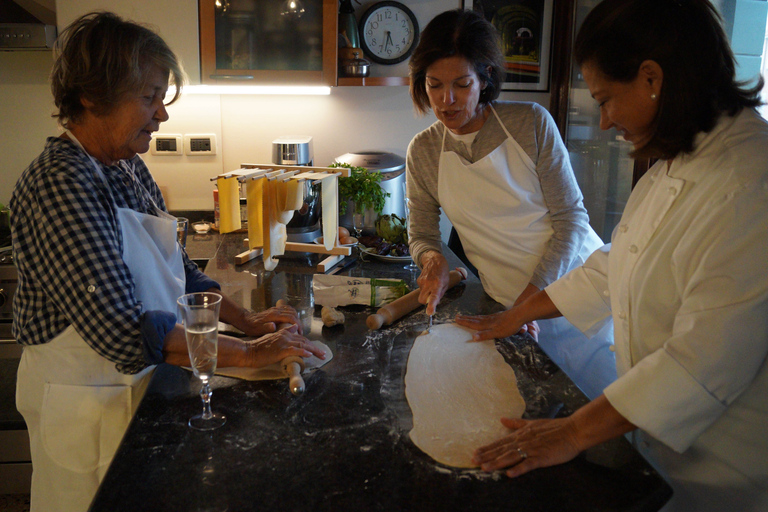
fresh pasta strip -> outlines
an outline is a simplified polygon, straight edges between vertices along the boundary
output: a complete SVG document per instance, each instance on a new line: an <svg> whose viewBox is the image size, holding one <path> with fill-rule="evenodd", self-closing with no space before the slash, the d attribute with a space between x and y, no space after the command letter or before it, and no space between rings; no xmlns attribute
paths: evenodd
<svg viewBox="0 0 768 512"><path fill-rule="evenodd" d="M278 221L282 224L287 224L292 218L294 214L293 210L286 207L286 199L288 186L286 182L278 178L272 182L276 195L275 197L276 201L276 208Z"/></svg>
<svg viewBox="0 0 768 512"><path fill-rule="evenodd" d="M286 201L285 210L298 210L302 207L304 199L304 181L295 179L291 179L286 184Z"/></svg>
<svg viewBox="0 0 768 512"><path fill-rule="evenodd" d="M253 249L263 247L264 243L263 221L264 219L263 198L264 184L267 179L261 178L247 180L246 187L249 249Z"/></svg>
<svg viewBox="0 0 768 512"><path fill-rule="evenodd" d="M331 250L338 243L338 181L334 175L322 178L321 192L322 206L323 232L323 244L326 250Z"/></svg>
<svg viewBox="0 0 768 512"><path fill-rule="evenodd" d="M241 228L240 208L239 199L239 183L235 176L228 178L218 178L217 182L219 201L219 231L222 233L227 233L235 231Z"/></svg>
<svg viewBox="0 0 768 512"><path fill-rule="evenodd" d="M265 269L269 271L274 270L278 264L278 260L273 257L284 254L285 246L287 239L286 225L280 222L280 210L278 210L278 188L274 181L264 180L263 209L263 253L262 257Z"/></svg>

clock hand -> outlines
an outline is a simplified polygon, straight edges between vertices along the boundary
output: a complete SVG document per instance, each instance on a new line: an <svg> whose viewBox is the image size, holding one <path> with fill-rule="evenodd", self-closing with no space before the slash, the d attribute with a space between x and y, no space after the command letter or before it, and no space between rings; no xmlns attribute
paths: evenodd
<svg viewBox="0 0 768 512"><path fill-rule="evenodd" d="M392 44L391 33L392 32L388 31L385 33L387 34L384 50L385 52L389 44Z"/></svg>

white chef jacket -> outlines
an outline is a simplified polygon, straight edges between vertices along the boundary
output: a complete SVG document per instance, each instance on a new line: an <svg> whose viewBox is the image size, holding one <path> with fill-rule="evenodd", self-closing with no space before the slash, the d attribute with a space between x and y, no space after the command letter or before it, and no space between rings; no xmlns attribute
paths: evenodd
<svg viewBox="0 0 768 512"><path fill-rule="evenodd" d="M768 124L752 109L745 109L734 117L723 116L711 133L698 135L694 152L655 164L635 187L610 245L592 255L587 262L545 289L566 318L586 333L599 329L601 320L613 315L618 380L605 389L605 396L621 415L640 429L637 435L638 447L672 484L676 495L666 510L768 510L768 321Z"/></svg>

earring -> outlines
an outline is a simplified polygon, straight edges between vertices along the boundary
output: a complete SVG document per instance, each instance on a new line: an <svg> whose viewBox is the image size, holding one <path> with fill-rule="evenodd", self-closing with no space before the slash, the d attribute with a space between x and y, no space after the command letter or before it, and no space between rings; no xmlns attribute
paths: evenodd
<svg viewBox="0 0 768 512"><path fill-rule="evenodd" d="M657 95L655 94L651 94L651 98L652 100L656 100L657 99Z"/></svg>

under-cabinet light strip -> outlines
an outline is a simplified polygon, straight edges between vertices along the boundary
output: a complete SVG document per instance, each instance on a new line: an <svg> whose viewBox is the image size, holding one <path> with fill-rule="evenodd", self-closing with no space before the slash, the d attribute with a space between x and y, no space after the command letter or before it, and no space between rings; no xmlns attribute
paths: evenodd
<svg viewBox="0 0 768 512"><path fill-rule="evenodd" d="M182 90L183 95L191 94L192 95L215 94L222 95L226 94L231 95L330 95L330 87L324 86L267 86L245 85L187 85ZM172 97L175 91L172 85L167 92L166 97Z"/></svg>

